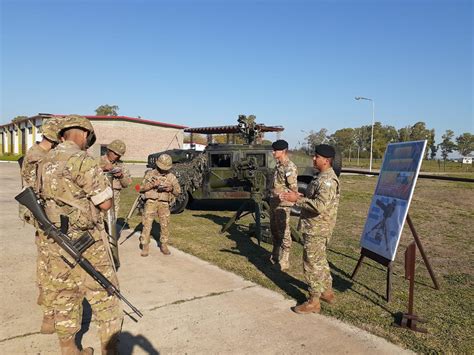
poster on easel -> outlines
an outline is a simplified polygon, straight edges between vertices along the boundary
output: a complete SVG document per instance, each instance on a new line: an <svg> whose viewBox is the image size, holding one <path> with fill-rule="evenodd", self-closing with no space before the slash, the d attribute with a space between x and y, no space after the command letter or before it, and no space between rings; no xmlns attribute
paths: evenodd
<svg viewBox="0 0 474 355"><path fill-rule="evenodd" d="M407 214L423 159L427 140L388 144L384 157L374 194L371 203L360 243L361 247L369 250L389 260L394 260Z"/></svg>

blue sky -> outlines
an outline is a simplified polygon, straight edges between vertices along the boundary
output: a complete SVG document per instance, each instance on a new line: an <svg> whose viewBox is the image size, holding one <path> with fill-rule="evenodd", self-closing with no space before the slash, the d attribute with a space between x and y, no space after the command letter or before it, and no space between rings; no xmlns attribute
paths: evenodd
<svg viewBox="0 0 474 355"><path fill-rule="evenodd" d="M30 116L39 112L91 114L101 104L119 105L119 114L196 127L235 124L238 114L256 114L258 122L286 127L283 137L294 147L303 140L306 131L327 128L330 133L341 128L371 124L372 110L370 102L353 100L356 95L375 99L376 121L399 128L422 121L436 130L437 142L447 128L459 135L464 132L474 133L473 102L473 4L469 0L287 1L179 1L105 1L47 1L1 0L1 98L0 123L6 123L19 114Z"/></svg>

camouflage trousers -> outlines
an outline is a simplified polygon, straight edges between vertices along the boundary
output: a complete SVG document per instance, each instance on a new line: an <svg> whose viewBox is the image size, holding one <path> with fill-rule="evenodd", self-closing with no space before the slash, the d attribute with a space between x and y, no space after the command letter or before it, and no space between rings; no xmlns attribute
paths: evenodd
<svg viewBox="0 0 474 355"><path fill-rule="evenodd" d="M113 190L114 202L114 207L115 217L117 220L118 216L120 207L120 194L121 190L117 189L115 189Z"/></svg>
<svg viewBox="0 0 474 355"><path fill-rule="evenodd" d="M148 245L150 242L150 236L152 228L153 222L157 216L159 221L160 227L160 243L164 244L168 243L169 237L169 228L170 214L169 203L165 201L160 201L151 199L147 199L145 203L142 222L143 226L143 229L141 234L140 241L143 245Z"/></svg>
<svg viewBox="0 0 474 355"><path fill-rule="evenodd" d="M277 201L272 200L270 203L270 227L273 241L273 245L280 245L282 251L289 251L292 243L290 225L290 217L291 207L281 206L280 207L278 199Z"/></svg>
<svg viewBox="0 0 474 355"><path fill-rule="evenodd" d="M72 268L66 264L62 257L71 261L70 257L56 244L52 244L50 256L50 280L58 295L52 303L55 313L55 329L61 341L71 339L81 329L82 319L82 303L85 298L91 306L94 323L98 326L101 343L107 343L117 335L121 329L123 318L121 307L117 298L108 294L101 286L78 265ZM83 256L100 272L118 287L118 281L107 250L101 238L102 231L95 230L91 231L96 242L84 252ZM80 236L80 233L69 235L74 239Z"/></svg>
<svg viewBox="0 0 474 355"><path fill-rule="evenodd" d="M56 291L50 281L50 268L49 264L50 250L52 241L40 230L37 230L35 234L35 241L38 253L37 256L37 283L39 291L38 303L43 309L44 315L54 315L54 310L52 304L57 295Z"/></svg>
<svg viewBox="0 0 474 355"><path fill-rule="evenodd" d="M325 236L303 233L303 248L304 246L303 258L304 276L309 287L308 291L310 296L319 298L322 292L332 287L332 279L326 253L326 249L331 235Z"/></svg>

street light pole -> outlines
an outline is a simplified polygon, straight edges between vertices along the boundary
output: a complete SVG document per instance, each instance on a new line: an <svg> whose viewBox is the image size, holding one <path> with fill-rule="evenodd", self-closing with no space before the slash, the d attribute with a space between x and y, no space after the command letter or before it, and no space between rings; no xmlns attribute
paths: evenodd
<svg viewBox="0 0 474 355"><path fill-rule="evenodd" d="M355 97L355 100L364 100L371 101L372 103L372 120L371 131L370 150L370 156L369 167L369 171L372 172L372 168L373 148L373 137L374 133L375 113L375 103L373 99L364 97Z"/></svg>

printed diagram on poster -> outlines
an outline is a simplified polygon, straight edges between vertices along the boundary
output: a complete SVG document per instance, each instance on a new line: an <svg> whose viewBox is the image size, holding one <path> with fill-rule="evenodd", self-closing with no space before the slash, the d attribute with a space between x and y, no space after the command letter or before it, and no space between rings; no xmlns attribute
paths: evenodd
<svg viewBox="0 0 474 355"><path fill-rule="evenodd" d="M414 189L421 165L427 141L413 141L414 142L391 143L387 147L382 166L361 239L361 247L369 250L389 260L394 260Z"/></svg>

